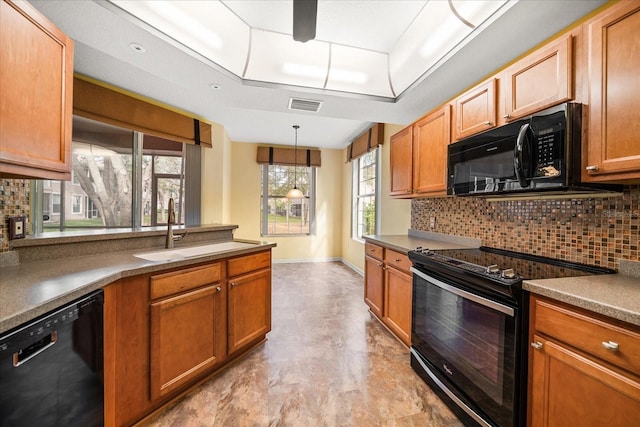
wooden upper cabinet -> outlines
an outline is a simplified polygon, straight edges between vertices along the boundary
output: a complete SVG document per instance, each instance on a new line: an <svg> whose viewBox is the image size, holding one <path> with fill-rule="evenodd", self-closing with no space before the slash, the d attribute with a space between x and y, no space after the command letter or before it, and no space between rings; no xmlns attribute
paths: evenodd
<svg viewBox="0 0 640 427"><path fill-rule="evenodd" d="M412 192L412 163L413 137L412 128L410 126L393 135L390 139L390 163L391 185L390 196L410 195Z"/></svg>
<svg viewBox="0 0 640 427"><path fill-rule="evenodd" d="M503 117L506 121L514 120L551 106L573 99L573 74L572 35L568 34L552 42L515 63L504 71L501 83L504 93L504 113Z"/></svg>
<svg viewBox="0 0 640 427"><path fill-rule="evenodd" d="M458 140L479 133L497 126L496 87L496 79L493 78L475 87L457 98L454 102L453 122L454 121L453 139Z"/></svg>
<svg viewBox="0 0 640 427"><path fill-rule="evenodd" d="M447 147L450 142L450 104L438 109L417 122L413 127L413 193L446 194L447 184Z"/></svg>
<svg viewBox="0 0 640 427"><path fill-rule="evenodd" d="M640 108L640 13L640 3L636 1L623 1L606 10L587 24L589 104L589 124L587 146L583 150L583 181L621 181L640 178Z"/></svg>
<svg viewBox="0 0 640 427"><path fill-rule="evenodd" d="M1 0L0 5L0 108L0 176L8 177L70 180L70 156L72 129L73 53L73 42L32 6L24 1Z"/></svg>

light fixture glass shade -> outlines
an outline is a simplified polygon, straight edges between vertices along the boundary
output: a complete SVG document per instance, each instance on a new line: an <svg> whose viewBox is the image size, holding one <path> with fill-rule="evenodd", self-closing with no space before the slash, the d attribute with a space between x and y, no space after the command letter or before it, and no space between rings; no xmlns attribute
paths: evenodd
<svg viewBox="0 0 640 427"><path fill-rule="evenodd" d="M286 197L290 199L295 198L302 198L305 196L304 195L301 190L298 189L297 186L294 186L294 188L290 190L289 191L286 195Z"/></svg>

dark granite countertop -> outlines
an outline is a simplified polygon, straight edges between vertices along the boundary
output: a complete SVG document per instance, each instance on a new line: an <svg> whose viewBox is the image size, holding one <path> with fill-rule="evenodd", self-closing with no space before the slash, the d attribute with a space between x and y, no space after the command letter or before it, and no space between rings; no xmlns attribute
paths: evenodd
<svg viewBox="0 0 640 427"><path fill-rule="evenodd" d="M135 257L134 254L153 251L154 248L139 249L65 258L21 263L0 269L0 333L2 333L113 282L121 278L200 263L238 255L251 253L274 247L275 243L235 240L239 242L251 243L255 246L239 249L231 249L204 255L170 261L151 261ZM180 246L177 250L188 246Z"/></svg>

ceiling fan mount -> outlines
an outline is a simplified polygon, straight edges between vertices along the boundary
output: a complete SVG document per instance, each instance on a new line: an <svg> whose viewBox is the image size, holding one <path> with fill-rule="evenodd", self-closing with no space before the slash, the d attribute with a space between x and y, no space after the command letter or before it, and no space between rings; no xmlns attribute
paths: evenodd
<svg viewBox="0 0 640 427"><path fill-rule="evenodd" d="M306 42L315 38L316 34L317 10L317 0L293 0L293 40L301 42Z"/></svg>

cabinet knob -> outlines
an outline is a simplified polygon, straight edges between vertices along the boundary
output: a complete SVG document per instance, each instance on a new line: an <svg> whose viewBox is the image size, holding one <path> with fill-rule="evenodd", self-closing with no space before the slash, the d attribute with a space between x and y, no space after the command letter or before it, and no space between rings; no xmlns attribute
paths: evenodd
<svg viewBox="0 0 640 427"><path fill-rule="evenodd" d="M376 249L373 248L369 249L369 252L375 252L375 250Z"/></svg>
<svg viewBox="0 0 640 427"><path fill-rule="evenodd" d="M402 261L398 258L397 258L393 260L395 261L394 262L398 263L398 262Z"/></svg>
<svg viewBox="0 0 640 427"><path fill-rule="evenodd" d="M221 292L222 290L223 289L219 286L217 287L216 288L216 292Z"/></svg>
<svg viewBox="0 0 640 427"><path fill-rule="evenodd" d="M611 341L607 341L609 342L602 342L602 346L606 349L610 351L615 352L619 351L619 345L618 343Z"/></svg>
<svg viewBox="0 0 640 427"><path fill-rule="evenodd" d="M486 121L485 124L487 126L491 126L492 124L492 122L490 121Z"/></svg>
<svg viewBox="0 0 640 427"><path fill-rule="evenodd" d="M590 165L586 167L586 171L591 172L595 172L599 170L599 167L596 165Z"/></svg>
<svg viewBox="0 0 640 427"><path fill-rule="evenodd" d="M539 350L543 348L543 343L536 341L537 342L533 342L529 345L535 349Z"/></svg>
<svg viewBox="0 0 640 427"><path fill-rule="evenodd" d="M506 119L507 119L511 117L509 114L506 114L502 117Z"/></svg>
<svg viewBox="0 0 640 427"><path fill-rule="evenodd" d="M378 263L377 266L379 267L383 267L383 264L382 263Z"/></svg>
<svg viewBox="0 0 640 427"><path fill-rule="evenodd" d="M231 282L230 285L232 287L236 287L237 285L237 283L233 282Z"/></svg>

